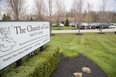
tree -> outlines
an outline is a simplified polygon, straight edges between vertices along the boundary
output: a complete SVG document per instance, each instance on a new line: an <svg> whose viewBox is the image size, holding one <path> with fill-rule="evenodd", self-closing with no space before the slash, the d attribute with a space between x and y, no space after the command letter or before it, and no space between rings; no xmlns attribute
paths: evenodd
<svg viewBox="0 0 116 77"><path fill-rule="evenodd" d="M82 14L83 2L85 0L78 0L77 3L78 12L77 10L78 14L78 22L79 34L80 32L80 25L82 21Z"/></svg>
<svg viewBox="0 0 116 77"><path fill-rule="evenodd" d="M15 20L19 20L20 19L20 15L25 11L23 10L27 8L25 8L26 0L5 0L5 4L6 8L7 11L12 14L12 15Z"/></svg>
<svg viewBox="0 0 116 77"><path fill-rule="evenodd" d="M77 0L73 0L72 9L71 10L74 16L73 15L74 18L74 22L76 28L77 22L77 8L78 10L77 5Z"/></svg>
<svg viewBox="0 0 116 77"><path fill-rule="evenodd" d="M69 26L69 20L67 18L64 25L67 27Z"/></svg>
<svg viewBox="0 0 116 77"><path fill-rule="evenodd" d="M108 0L102 0L100 7L99 5L100 10L98 11L100 11L99 18L100 22L102 23L100 26L100 30L102 34L102 24L104 23L105 23L107 18L105 17L107 17L105 11L106 13L106 7Z"/></svg>
<svg viewBox="0 0 116 77"><path fill-rule="evenodd" d="M30 19L31 20L33 20L32 16Z"/></svg>
<svg viewBox="0 0 116 77"><path fill-rule="evenodd" d="M2 18L2 20L6 20L7 18L5 13Z"/></svg>
<svg viewBox="0 0 116 77"><path fill-rule="evenodd" d="M1 0L0 1L0 20L2 17L2 13L1 15L2 11L2 4Z"/></svg>
<svg viewBox="0 0 116 77"><path fill-rule="evenodd" d="M82 21L82 12L83 4L84 0L73 0L73 3L72 8L75 8L73 9L74 11L75 21L77 22L76 20L78 20L78 25L77 23L78 30L78 33L80 33L80 25Z"/></svg>
<svg viewBox="0 0 116 77"><path fill-rule="evenodd" d="M116 12L112 12L112 22L116 23Z"/></svg>
<svg viewBox="0 0 116 77"><path fill-rule="evenodd" d="M91 16L92 6L90 3L87 3L88 14L87 15L87 21L90 26L90 23L92 20Z"/></svg>
<svg viewBox="0 0 116 77"><path fill-rule="evenodd" d="M2 20L11 20L11 17L7 14L8 15L4 14L2 18Z"/></svg>
<svg viewBox="0 0 116 77"><path fill-rule="evenodd" d="M108 11L106 12L107 18L105 19L106 23L111 23L113 20L113 15L111 11Z"/></svg>
<svg viewBox="0 0 116 77"><path fill-rule="evenodd" d="M45 9L46 9L44 0L34 0L35 7L34 8L36 13L37 19L38 20L43 20L44 12L45 14Z"/></svg>
<svg viewBox="0 0 116 77"><path fill-rule="evenodd" d="M49 13L49 17L50 27L50 34L52 35L51 29L52 25L51 21L52 17L53 4L53 0L48 0Z"/></svg>
<svg viewBox="0 0 116 77"><path fill-rule="evenodd" d="M60 24L59 23L61 22L60 18L62 17L63 19L63 15L65 11L65 6L62 2L61 0L57 0L55 1L56 7L56 11L57 23L60 30Z"/></svg>

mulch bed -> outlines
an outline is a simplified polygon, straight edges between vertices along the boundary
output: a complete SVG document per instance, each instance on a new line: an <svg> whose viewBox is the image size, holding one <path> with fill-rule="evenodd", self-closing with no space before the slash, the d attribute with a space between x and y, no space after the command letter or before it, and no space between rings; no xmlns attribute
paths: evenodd
<svg viewBox="0 0 116 77"><path fill-rule="evenodd" d="M87 58L84 56L80 54L78 57L72 58L67 58L62 55L60 55L60 61L58 65L51 75L50 77L75 77L73 73L78 72L82 72L83 73L82 77L108 77L95 63L91 61ZM91 69L91 73L86 73L82 71L82 67L89 67Z"/></svg>

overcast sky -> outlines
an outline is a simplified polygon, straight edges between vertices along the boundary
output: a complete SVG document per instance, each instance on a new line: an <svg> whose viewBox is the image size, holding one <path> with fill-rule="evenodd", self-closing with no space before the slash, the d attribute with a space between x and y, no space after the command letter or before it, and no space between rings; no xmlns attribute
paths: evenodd
<svg viewBox="0 0 116 77"><path fill-rule="evenodd" d="M83 8L84 10L88 8L87 7L86 3L88 2L92 4L92 10L97 11L99 10L99 5L100 7L101 0L84 0L84 7ZM108 1L107 5L106 10L115 11L116 13L116 0L108 0ZM73 0L62 0L64 3L66 7L66 10L69 11L72 6ZM27 0L30 7L31 7L33 0ZM0 1L4 1L5 0L0 0ZM0 3L0 7L1 9L1 5Z"/></svg>
<svg viewBox="0 0 116 77"><path fill-rule="evenodd" d="M99 11L100 4L103 3L101 1L103 0L84 0L84 4L83 9L86 10L87 8L87 3L90 2L88 3L92 4L92 10L95 11ZM108 0L107 6L106 9L108 11L115 11L116 13L116 0ZM65 5L66 6L66 10L69 11L72 6L73 0L61 0ZM28 4L31 4L32 5L33 0L28 0ZM47 0L45 0L45 1L46 1ZM30 5L30 7L31 7L31 6Z"/></svg>
<svg viewBox="0 0 116 77"><path fill-rule="evenodd" d="M101 0L84 0L84 9L88 8L87 7L86 3L88 2L92 4L92 10L97 11L99 10L99 7L101 3ZM116 13L116 0L108 0L108 1L107 5L106 10L115 11ZM73 0L65 0L65 2L64 2L66 6L67 10L69 10L72 6Z"/></svg>

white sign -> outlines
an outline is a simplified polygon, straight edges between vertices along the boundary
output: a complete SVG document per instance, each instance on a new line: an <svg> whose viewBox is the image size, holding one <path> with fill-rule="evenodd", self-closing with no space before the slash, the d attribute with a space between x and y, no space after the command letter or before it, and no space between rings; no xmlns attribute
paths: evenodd
<svg viewBox="0 0 116 77"><path fill-rule="evenodd" d="M0 70L4 68L12 63L16 61L33 51L42 46L50 41L50 27L49 22L45 22L31 21L0 21Z"/></svg>

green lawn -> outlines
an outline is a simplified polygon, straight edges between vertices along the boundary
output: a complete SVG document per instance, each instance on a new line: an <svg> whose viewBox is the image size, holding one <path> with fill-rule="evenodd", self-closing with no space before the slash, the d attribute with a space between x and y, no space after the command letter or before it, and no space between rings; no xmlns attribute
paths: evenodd
<svg viewBox="0 0 116 77"><path fill-rule="evenodd" d="M51 41L50 44L54 44L59 46L61 50L61 52L62 52L67 56L71 57L76 56L79 54L77 53L81 53L90 59L98 65L109 77L116 77L116 35L113 33L108 33L104 35L102 35L94 33L89 33L87 34L82 35L68 34L56 34L56 35L51 37Z"/></svg>

